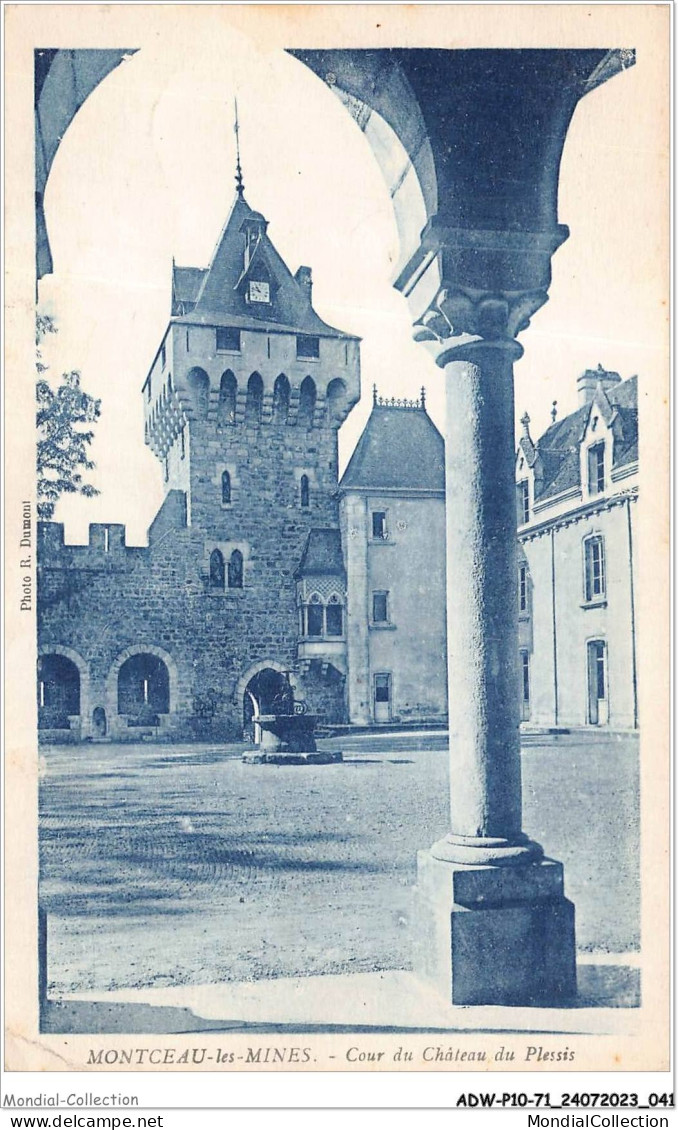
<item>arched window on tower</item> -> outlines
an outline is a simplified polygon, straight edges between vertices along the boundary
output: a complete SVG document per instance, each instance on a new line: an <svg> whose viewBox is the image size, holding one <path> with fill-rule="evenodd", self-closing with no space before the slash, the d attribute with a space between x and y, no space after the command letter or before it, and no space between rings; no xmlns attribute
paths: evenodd
<svg viewBox="0 0 678 1130"><path fill-rule="evenodd" d="M223 555L218 549L214 549L210 556L210 587L216 589L224 589L225 585L225 567Z"/></svg>
<svg viewBox="0 0 678 1130"><path fill-rule="evenodd" d="M246 425L253 426L258 426L261 420L262 407L263 401L263 381L261 376L255 372L250 377L248 382L247 391L245 418Z"/></svg>
<svg viewBox="0 0 678 1130"><path fill-rule="evenodd" d="M237 381L233 372L228 370L223 373L221 378L217 416L219 426L231 425L235 424L236 416Z"/></svg>
<svg viewBox="0 0 678 1130"><path fill-rule="evenodd" d="M208 415L209 405L209 391L210 387L208 374L201 367L195 367L188 372L187 377L187 383L190 390L192 403L195 417L201 419L206 419Z"/></svg>
<svg viewBox="0 0 678 1130"><path fill-rule="evenodd" d="M243 554L237 549L232 552L228 566L228 588L243 588Z"/></svg>
<svg viewBox="0 0 678 1130"><path fill-rule="evenodd" d="M273 414L274 422L282 424L287 422L289 410L290 392L290 387L289 382L285 374L280 374L276 379L274 387L273 402Z"/></svg>
<svg viewBox="0 0 678 1130"><path fill-rule="evenodd" d="M336 378L328 384L326 397L327 405L327 416L329 421L341 421L346 414L347 394L347 387L345 382L341 378Z"/></svg>
<svg viewBox="0 0 678 1130"><path fill-rule="evenodd" d="M310 508L310 481L308 475L301 475L300 484L300 504L302 508Z"/></svg>
<svg viewBox="0 0 678 1130"><path fill-rule="evenodd" d="M311 377L307 376L303 381L300 388L300 392L297 417L298 425L306 427L310 429L313 425L313 421L317 396L316 385Z"/></svg>
<svg viewBox="0 0 678 1130"><path fill-rule="evenodd" d="M223 470L221 477L221 482L222 504L225 505L230 505L232 500L231 481L231 477L228 470Z"/></svg>

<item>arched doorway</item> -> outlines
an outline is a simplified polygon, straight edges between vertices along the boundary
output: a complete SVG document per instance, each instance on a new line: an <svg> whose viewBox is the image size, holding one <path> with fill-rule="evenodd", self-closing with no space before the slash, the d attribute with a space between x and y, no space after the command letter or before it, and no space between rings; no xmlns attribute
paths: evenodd
<svg viewBox="0 0 678 1130"><path fill-rule="evenodd" d="M159 715L170 713L169 673L166 664L158 656L148 653L137 653L128 658L121 666L118 673L118 714L128 716L128 725L159 725Z"/></svg>
<svg viewBox="0 0 678 1130"><path fill-rule="evenodd" d="M259 745L261 734L256 721L260 715L278 713L288 705L287 700L290 694L289 685L284 674L269 667L265 667L254 675L248 682L243 695L243 724L245 734Z"/></svg>
<svg viewBox="0 0 678 1130"><path fill-rule="evenodd" d="M62 654L45 654L38 660L38 724L41 729L68 729L70 725L69 717L80 715L80 673L74 661Z"/></svg>
<svg viewBox="0 0 678 1130"><path fill-rule="evenodd" d="M94 707L93 716L93 722L94 736L102 738L107 736L107 721L105 709L101 706Z"/></svg>

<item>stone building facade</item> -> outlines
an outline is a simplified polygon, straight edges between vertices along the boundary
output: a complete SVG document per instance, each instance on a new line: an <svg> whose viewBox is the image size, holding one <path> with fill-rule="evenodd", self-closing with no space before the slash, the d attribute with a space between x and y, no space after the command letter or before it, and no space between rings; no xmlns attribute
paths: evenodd
<svg viewBox="0 0 678 1130"><path fill-rule="evenodd" d="M359 339L326 325L313 310L311 270L303 266L293 276L269 240L265 218L250 208L240 187L208 268L173 267L170 321L144 383L145 439L161 464L166 494L143 547L128 547L123 525L94 524L87 546L65 544L63 526L44 522L39 529L38 648L38 717L42 737L135 739L146 733L180 739L257 735L256 717L273 709L288 672L296 693L325 723L369 725L446 720L445 443L426 411L425 401L373 400L371 415L340 482L338 476L337 431L360 396ZM581 407L533 443L526 418L516 463L520 553L518 588L523 722L534 726L636 727L633 515L637 493L637 383L597 369L579 378Z"/></svg>
<svg viewBox="0 0 678 1130"><path fill-rule="evenodd" d="M143 548L126 547L123 526L91 525L89 546L66 545L60 524L42 525L39 544L39 717L43 734L70 729L72 736L134 737L148 729L176 737L239 736L257 712L269 710L285 671L292 671L298 696L330 723L345 720L345 661L336 644L345 638L346 581L343 574L332 578L327 647L305 653L301 633L308 550L317 531L339 531L337 430L360 395L358 339L327 326L313 310L311 270L302 266L293 276L271 244L265 219L249 207L240 188L207 270L173 267L171 319L143 387L146 440L162 464L166 494Z"/></svg>
<svg viewBox="0 0 678 1130"><path fill-rule="evenodd" d="M348 570L347 703L351 721L358 724L443 720L447 711L445 543L445 464L444 441L425 410L424 393L418 402L380 400L375 392L371 416L342 478L339 491L341 528Z"/></svg>
<svg viewBox="0 0 678 1130"><path fill-rule="evenodd" d="M522 717L525 724L541 727L607 727L621 730L638 728L635 593L637 582L635 531L638 490L638 397L636 377L623 381L618 374L600 368L584 372L578 379L579 409L551 426L535 445L530 437L528 417L524 417L516 464L519 545L520 549L518 583Z"/></svg>

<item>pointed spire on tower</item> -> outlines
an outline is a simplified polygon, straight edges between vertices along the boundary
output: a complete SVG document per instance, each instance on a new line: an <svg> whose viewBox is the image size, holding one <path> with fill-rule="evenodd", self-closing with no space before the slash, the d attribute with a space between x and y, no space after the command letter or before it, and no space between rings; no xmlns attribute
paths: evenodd
<svg viewBox="0 0 678 1130"><path fill-rule="evenodd" d="M244 194L244 186L240 156L238 110L237 105L237 98L234 99L235 114L234 129L236 140L236 172L235 176L236 186L236 190L239 198L242 199Z"/></svg>

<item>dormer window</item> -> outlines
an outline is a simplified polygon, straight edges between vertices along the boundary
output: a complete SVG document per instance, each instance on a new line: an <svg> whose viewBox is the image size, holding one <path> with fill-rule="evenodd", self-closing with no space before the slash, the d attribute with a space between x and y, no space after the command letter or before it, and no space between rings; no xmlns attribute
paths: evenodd
<svg viewBox="0 0 678 1130"><path fill-rule="evenodd" d="M296 353L297 359L302 359L306 360L311 359L319 359L319 339L317 336L305 335L297 335L296 342Z"/></svg>
<svg viewBox="0 0 678 1130"><path fill-rule="evenodd" d="M270 285L267 281L259 280L250 280L248 285L247 298L250 303L270 304Z"/></svg>
<svg viewBox="0 0 678 1130"><path fill-rule="evenodd" d="M598 494L603 492L605 488L605 443L598 443L589 448L588 453L588 489L590 494Z"/></svg>
<svg viewBox="0 0 678 1130"><path fill-rule="evenodd" d="M240 352L241 346L240 330L232 327L217 327L216 332L216 347L218 352Z"/></svg>

